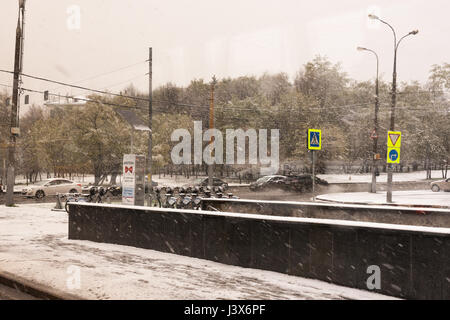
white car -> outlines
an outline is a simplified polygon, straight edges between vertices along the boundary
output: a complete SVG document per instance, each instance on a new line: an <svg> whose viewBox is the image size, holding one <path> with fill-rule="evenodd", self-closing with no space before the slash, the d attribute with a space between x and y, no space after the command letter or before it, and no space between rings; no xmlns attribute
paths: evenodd
<svg viewBox="0 0 450 320"><path fill-rule="evenodd" d="M442 180L434 181L431 183L430 184L431 190L434 192L438 192L442 190L445 191L450 192L450 178L449 178Z"/></svg>
<svg viewBox="0 0 450 320"><path fill-rule="evenodd" d="M51 195L55 195L58 193L81 193L82 189L81 184L65 179L57 178L51 179L43 180L32 185L30 185L22 189L22 195L29 197L35 197L38 199L44 198L46 196Z"/></svg>

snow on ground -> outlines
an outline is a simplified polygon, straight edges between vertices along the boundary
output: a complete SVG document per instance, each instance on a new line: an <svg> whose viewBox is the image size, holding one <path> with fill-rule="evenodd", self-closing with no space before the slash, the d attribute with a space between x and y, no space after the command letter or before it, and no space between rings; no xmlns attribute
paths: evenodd
<svg viewBox="0 0 450 320"><path fill-rule="evenodd" d="M365 174L318 174L317 176L322 179L324 179L330 183L367 183L371 182L372 177L370 172ZM393 173L393 181L396 182L424 181L426 181L426 171L418 171L412 172ZM431 175L432 179L443 179L441 170L433 170ZM387 182L387 173L380 173L380 176L377 177L377 182Z"/></svg>
<svg viewBox="0 0 450 320"><path fill-rule="evenodd" d="M316 280L292 276L274 272L231 266L204 260L132 247L77 240L67 240L67 213L50 211L53 204L32 204L12 208L0 206L0 272L5 271L27 279L33 282L42 284L89 299L393 299L391 297L360 290L339 286ZM74 266L80 268L81 288L69 290L67 284L73 274L68 273Z"/></svg>
<svg viewBox="0 0 450 320"><path fill-rule="evenodd" d="M446 208L450 208L450 192L433 192L430 190L410 190L408 191L393 191L392 198L393 204L400 205L413 205L434 206L438 206ZM377 204L387 204L386 199L386 192L368 193L370 192L350 192L348 193L335 193L320 195L315 198L318 200L329 201L343 203Z"/></svg>

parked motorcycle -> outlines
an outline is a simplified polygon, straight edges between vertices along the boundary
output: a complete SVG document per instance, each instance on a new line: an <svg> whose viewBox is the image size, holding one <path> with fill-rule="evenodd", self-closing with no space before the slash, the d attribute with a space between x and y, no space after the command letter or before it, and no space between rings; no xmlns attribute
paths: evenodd
<svg viewBox="0 0 450 320"><path fill-rule="evenodd" d="M165 200L163 207L166 208L176 208L177 199L178 198L174 197L174 191L172 188L168 187L167 189L166 187Z"/></svg>

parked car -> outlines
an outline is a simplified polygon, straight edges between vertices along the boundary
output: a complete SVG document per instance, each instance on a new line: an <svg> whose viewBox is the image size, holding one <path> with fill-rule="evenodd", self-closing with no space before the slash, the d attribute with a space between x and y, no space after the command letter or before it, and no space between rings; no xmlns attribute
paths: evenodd
<svg viewBox="0 0 450 320"><path fill-rule="evenodd" d="M250 190L254 191L271 187L275 187L280 185L287 177L286 176L278 175L268 175L270 176L265 176L260 178L254 182L250 184Z"/></svg>
<svg viewBox="0 0 450 320"><path fill-rule="evenodd" d="M434 192L445 191L450 192L450 178L449 178L441 180L435 181L434 181L430 184L431 190Z"/></svg>
<svg viewBox="0 0 450 320"><path fill-rule="evenodd" d="M55 195L58 193L81 193L82 191L81 184L74 182L70 180L58 178L43 180L32 185L30 185L22 189L22 195L29 197L35 197L38 199L44 198L46 196L51 195Z"/></svg>
<svg viewBox="0 0 450 320"><path fill-rule="evenodd" d="M310 191L312 188L312 174L304 174L302 175L290 175L286 176L280 175L275 175L265 176L250 184L250 190L254 191L267 189L272 188L277 188L290 191L300 191L298 192ZM328 182L315 176L315 183L318 185L328 185Z"/></svg>
<svg viewBox="0 0 450 320"><path fill-rule="evenodd" d="M213 186L219 187L220 186L224 187L226 190L228 187L228 183L216 177L213 177ZM201 178L203 179L199 179L195 182L194 186L208 186L208 178Z"/></svg>

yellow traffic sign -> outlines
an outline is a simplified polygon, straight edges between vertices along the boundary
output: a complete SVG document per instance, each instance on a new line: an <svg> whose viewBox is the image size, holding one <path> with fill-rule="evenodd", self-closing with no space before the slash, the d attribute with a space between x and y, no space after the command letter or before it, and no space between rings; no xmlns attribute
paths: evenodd
<svg viewBox="0 0 450 320"><path fill-rule="evenodd" d="M387 163L400 163L400 148L387 147Z"/></svg>
<svg viewBox="0 0 450 320"><path fill-rule="evenodd" d="M319 129L308 129L308 149L311 150L321 150L321 130Z"/></svg>
<svg viewBox="0 0 450 320"><path fill-rule="evenodd" d="M401 132L399 131L388 131L387 138L387 147L390 148L400 148L401 146Z"/></svg>

